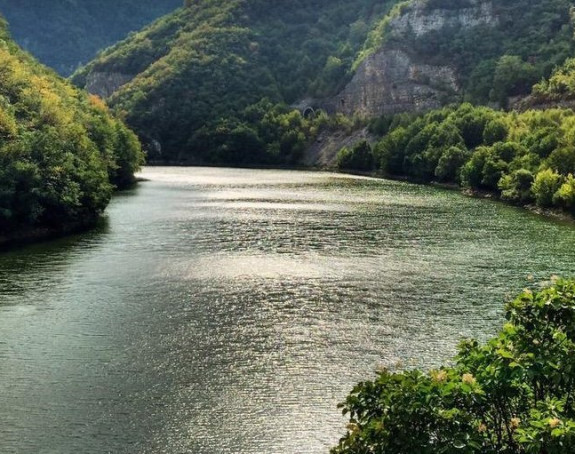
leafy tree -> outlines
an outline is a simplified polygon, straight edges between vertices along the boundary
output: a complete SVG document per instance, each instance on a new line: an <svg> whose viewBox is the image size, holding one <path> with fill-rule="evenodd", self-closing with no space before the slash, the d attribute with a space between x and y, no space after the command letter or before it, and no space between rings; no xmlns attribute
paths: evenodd
<svg viewBox="0 0 575 454"><path fill-rule="evenodd" d="M505 141L507 137L508 133L508 127L505 123L501 118L495 118L487 123L483 132L483 142L487 145L492 145L498 142Z"/></svg>
<svg viewBox="0 0 575 454"><path fill-rule="evenodd" d="M533 199L531 190L534 180L533 174L528 170L522 168L504 176L498 181L498 186L501 191L501 195L502 199L516 203L525 204L531 202Z"/></svg>
<svg viewBox="0 0 575 454"><path fill-rule="evenodd" d="M350 149L345 147L340 150L337 157L337 164L339 169L350 170L369 171L374 169L374 156L370 145L367 141L363 140L356 144Z"/></svg>
<svg viewBox="0 0 575 454"><path fill-rule="evenodd" d="M350 419L347 432L331 454L384 453L388 454L419 453L477 454L500 453L569 454L575 441L575 403L573 393L575 382L575 281L557 280L552 284L538 291L526 290L506 306L507 323L497 336L484 345L472 340L462 342L452 365L425 373L417 370L400 372L380 371L376 380L359 383L340 406Z"/></svg>
<svg viewBox="0 0 575 454"><path fill-rule="evenodd" d="M110 114L102 101L79 91L36 62L13 43L0 22L0 59L2 63L0 82L0 236L11 238L15 233L22 234L42 227L56 231L90 223L104 210L109 201L114 187L125 187L134 182L134 174L143 160L140 144L134 134Z"/></svg>
<svg viewBox="0 0 575 454"><path fill-rule="evenodd" d="M575 179L572 174L569 174L561 186L553 196L553 204L560 206L566 210L570 211L572 214L575 210Z"/></svg>
<svg viewBox="0 0 575 454"><path fill-rule="evenodd" d="M455 146L450 146L441 156L435 170L435 175L439 181L450 182L459 182L459 179L462 166L466 163L469 158L470 153L465 149Z"/></svg>
<svg viewBox="0 0 575 454"><path fill-rule="evenodd" d="M537 205L543 207L551 207L553 203L553 198L556 192L560 188L562 181L562 176L550 169L545 169L538 173L535 178L532 189Z"/></svg>

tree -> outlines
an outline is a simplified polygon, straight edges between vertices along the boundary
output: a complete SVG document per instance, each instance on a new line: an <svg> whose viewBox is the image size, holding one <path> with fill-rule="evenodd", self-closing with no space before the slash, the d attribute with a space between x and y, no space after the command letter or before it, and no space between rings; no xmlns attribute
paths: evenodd
<svg viewBox="0 0 575 454"><path fill-rule="evenodd" d="M370 144L365 139L356 144L350 149L346 147L342 148L338 154L337 159L337 164L339 169L369 171L374 169L374 155Z"/></svg>
<svg viewBox="0 0 575 454"><path fill-rule="evenodd" d="M340 406L350 418L346 433L331 454L366 454L370 453L401 454L411 453L430 454L444 453L487 454L570 454L575 442L575 399L572 392L575 381L575 281L558 280L538 291L527 289L506 305L507 322L498 335L484 345L474 340L462 341L452 365L425 372L416 370L395 372L380 370L376 379L358 384Z"/></svg>
<svg viewBox="0 0 575 454"><path fill-rule="evenodd" d="M525 204L531 202L533 198L531 189L534 179L533 173L526 169L520 169L508 175L503 176L498 183L498 186L501 191L501 195L502 199L516 203Z"/></svg>
<svg viewBox="0 0 575 454"><path fill-rule="evenodd" d="M562 181L562 177L556 172L550 169L546 169L537 173L532 189L533 195L538 206L543 207L551 207L553 204L553 198L556 192L560 188Z"/></svg>

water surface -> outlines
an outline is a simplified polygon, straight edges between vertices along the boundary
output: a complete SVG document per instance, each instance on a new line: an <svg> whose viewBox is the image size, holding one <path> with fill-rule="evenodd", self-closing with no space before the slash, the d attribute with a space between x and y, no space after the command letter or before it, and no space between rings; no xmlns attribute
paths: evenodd
<svg viewBox="0 0 575 454"><path fill-rule="evenodd" d="M4 454L201 453L298 454L327 452L344 432L344 422L335 406L358 380L373 377L375 368L398 363L431 368L450 357L462 336L487 338L502 324L502 301L528 284L529 273L539 282L552 274L573 275L575 230L572 224L553 221L497 203L464 197L453 192L395 182L323 173L195 168L148 168L143 174L149 181L113 200L105 223L93 232L0 255L0 452Z"/></svg>

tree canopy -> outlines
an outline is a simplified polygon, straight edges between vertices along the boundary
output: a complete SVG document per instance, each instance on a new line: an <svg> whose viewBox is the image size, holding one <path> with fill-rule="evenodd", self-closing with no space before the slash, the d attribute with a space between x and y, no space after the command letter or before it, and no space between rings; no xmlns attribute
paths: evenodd
<svg viewBox="0 0 575 454"><path fill-rule="evenodd" d="M134 174L143 159L140 145L134 133L111 115L103 101L78 90L20 50L10 39L5 22L0 22L0 155L0 235L9 236L15 231L40 227L58 228L74 223L84 223L101 213L109 201L114 187L124 187L134 182Z"/></svg>

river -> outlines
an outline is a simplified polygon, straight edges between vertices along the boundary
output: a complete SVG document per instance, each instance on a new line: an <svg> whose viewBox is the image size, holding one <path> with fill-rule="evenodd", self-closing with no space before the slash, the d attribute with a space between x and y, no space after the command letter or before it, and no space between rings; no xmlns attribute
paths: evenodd
<svg viewBox="0 0 575 454"><path fill-rule="evenodd" d="M432 367L451 357L460 338L474 336L486 340L503 322L503 300L524 287L555 274L572 276L575 265L575 229L573 224L554 221L495 202L469 198L452 191L383 180L315 172L197 168L146 168L141 175L149 180L113 199L102 225L88 233L0 254L0 452L4 454L196 454L302 454L327 452L344 432L345 422L336 407L357 381L373 377L378 366Z"/></svg>

